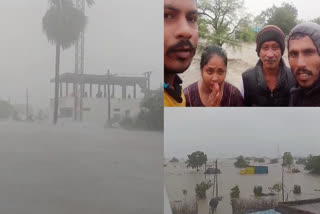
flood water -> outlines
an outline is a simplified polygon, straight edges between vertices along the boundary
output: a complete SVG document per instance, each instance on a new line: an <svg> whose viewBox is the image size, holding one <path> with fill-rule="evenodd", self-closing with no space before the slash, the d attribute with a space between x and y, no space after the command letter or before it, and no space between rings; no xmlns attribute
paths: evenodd
<svg viewBox="0 0 320 214"><path fill-rule="evenodd" d="M230 191L233 186L238 185L240 190L240 198L254 198L253 189L255 185L262 185L264 193L269 193L268 187L272 186L277 183L281 183L281 164L267 164L269 168L269 173L264 175L240 175L240 169L234 167L233 164L236 161L232 159L220 159L218 162L218 167L221 171L218 177L218 184L219 196L223 197L222 201L219 202L216 214L232 214L232 209L230 203ZM187 200L191 200L195 198L195 186L202 181L210 179L213 181L213 175L205 176L203 167L198 173L196 169L186 168L186 164L181 161L176 164L170 163L166 163L168 166L164 167L165 175L165 182L169 199L172 203L181 203L181 201L185 200L182 191L183 189L187 190ZM285 172L284 177L284 184L289 193L288 195L288 200L294 200L315 198L320 197L320 192L314 190L320 190L320 175L312 175L303 170L303 166L297 164L297 167L303 171L299 173L289 173ZM198 203L198 214L209 214L208 201L212 196L212 187L207 192L207 199L199 200ZM300 185L302 193L300 195L296 195L290 192L295 184ZM274 196L281 200L281 192L280 195ZM209 161L213 166L213 160ZM270 162L266 160L266 163ZM285 199L287 196L285 193Z"/></svg>
<svg viewBox="0 0 320 214"><path fill-rule="evenodd" d="M13 214L104 214L108 213L117 214L131 213L136 214L163 213L163 173L162 168L163 134L156 132L135 132L113 129L106 130L101 127L88 124L60 124L56 127L48 124L35 124L4 122L0 122L0 213Z"/></svg>

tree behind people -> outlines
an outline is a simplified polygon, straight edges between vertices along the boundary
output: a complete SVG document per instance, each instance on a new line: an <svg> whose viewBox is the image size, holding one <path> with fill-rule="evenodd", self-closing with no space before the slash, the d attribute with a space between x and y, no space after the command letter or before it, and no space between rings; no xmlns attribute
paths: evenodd
<svg viewBox="0 0 320 214"><path fill-rule="evenodd" d="M282 3L281 7L276 7L274 4L273 7L268 8L260 13L261 14L256 17L255 18L255 22L260 24L263 23L269 25L275 25L279 27L286 35L288 35L292 28L297 25L298 21L297 19L298 13L298 11L294 5L289 3Z"/></svg>
<svg viewBox="0 0 320 214"><path fill-rule="evenodd" d="M232 46L237 43L234 35L235 33L243 23L247 21L249 16L243 12L244 6L244 0L198 0L198 9L200 17L198 22L199 30L199 36L208 42L208 43L217 45L221 47L225 43Z"/></svg>

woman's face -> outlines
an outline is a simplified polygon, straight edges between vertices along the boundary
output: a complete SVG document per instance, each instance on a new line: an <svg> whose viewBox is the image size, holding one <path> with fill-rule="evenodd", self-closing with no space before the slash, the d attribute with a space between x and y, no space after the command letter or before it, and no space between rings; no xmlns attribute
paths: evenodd
<svg viewBox="0 0 320 214"><path fill-rule="evenodd" d="M208 62L203 68L201 72L204 85L205 84L211 91L213 88L214 84L218 83L218 84L220 88L224 81L226 76L226 67L223 58L219 56L215 55L214 55L212 56L211 56Z"/></svg>

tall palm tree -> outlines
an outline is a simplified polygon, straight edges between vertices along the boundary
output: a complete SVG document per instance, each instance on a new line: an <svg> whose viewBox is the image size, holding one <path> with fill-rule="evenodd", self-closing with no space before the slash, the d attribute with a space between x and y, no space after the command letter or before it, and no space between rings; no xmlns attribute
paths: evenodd
<svg viewBox="0 0 320 214"><path fill-rule="evenodd" d="M55 74L55 87L54 108L53 123L56 124L58 116L59 90L59 78L60 56L60 52L61 48L64 49L71 47L78 39L82 31L84 31L87 21L86 17L82 11L74 7L72 0L49 0L50 7L44 16L42 22L43 31L46 35L49 42L56 45L56 51ZM90 2L93 0L89 0Z"/></svg>

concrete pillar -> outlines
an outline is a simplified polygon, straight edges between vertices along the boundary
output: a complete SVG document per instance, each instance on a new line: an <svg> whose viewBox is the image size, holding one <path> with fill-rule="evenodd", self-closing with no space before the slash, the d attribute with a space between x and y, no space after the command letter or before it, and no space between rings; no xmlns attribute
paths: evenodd
<svg viewBox="0 0 320 214"><path fill-rule="evenodd" d="M111 97L114 98L115 96L115 85L113 83L112 88L112 92Z"/></svg>
<svg viewBox="0 0 320 214"><path fill-rule="evenodd" d="M62 88L62 83L61 82L59 83L60 89L60 97L63 97Z"/></svg>
<svg viewBox="0 0 320 214"><path fill-rule="evenodd" d="M66 96L70 95L69 94L68 89L68 82L66 82Z"/></svg>
<svg viewBox="0 0 320 214"><path fill-rule="evenodd" d="M133 98L136 99L136 84L134 84L133 87Z"/></svg>
<svg viewBox="0 0 320 214"><path fill-rule="evenodd" d="M106 84L104 84L104 98L106 98Z"/></svg>
<svg viewBox="0 0 320 214"><path fill-rule="evenodd" d="M90 97L92 97L92 84L90 84Z"/></svg>
<svg viewBox="0 0 320 214"><path fill-rule="evenodd" d="M122 99L126 99L126 85L122 85Z"/></svg>

